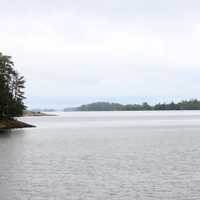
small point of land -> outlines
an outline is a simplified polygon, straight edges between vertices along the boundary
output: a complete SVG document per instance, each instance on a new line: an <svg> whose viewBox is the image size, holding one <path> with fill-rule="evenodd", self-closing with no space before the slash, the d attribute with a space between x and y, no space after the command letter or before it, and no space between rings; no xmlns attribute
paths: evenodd
<svg viewBox="0 0 200 200"><path fill-rule="evenodd" d="M41 112L25 111L23 115L23 117L27 117L36 116L57 116L54 114L49 114Z"/></svg>

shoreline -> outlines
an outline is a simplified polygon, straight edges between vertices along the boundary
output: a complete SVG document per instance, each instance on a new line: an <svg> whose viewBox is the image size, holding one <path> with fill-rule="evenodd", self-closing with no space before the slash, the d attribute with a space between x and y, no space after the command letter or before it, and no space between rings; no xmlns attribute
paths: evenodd
<svg viewBox="0 0 200 200"><path fill-rule="evenodd" d="M4 119L0 119L0 131L12 129L29 128L33 128L37 126L33 125L32 125L21 121L17 119L10 119L12 120ZM56 116L56 115L39 112L25 111L22 117L40 117L45 116L43 117L48 116Z"/></svg>
<svg viewBox="0 0 200 200"><path fill-rule="evenodd" d="M54 114L49 114L41 112L25 111L22 117L26 117L39 116L37 117L42 116L57 116Z"/></svg>
<svg viewBox="0 0 200 200"><path fill-rule="evenodd" d="M36 127L36 126L28 124L24 122L13 119L14 120L0 120L0 130L16 129L21 128L32 128Z"/></svg>

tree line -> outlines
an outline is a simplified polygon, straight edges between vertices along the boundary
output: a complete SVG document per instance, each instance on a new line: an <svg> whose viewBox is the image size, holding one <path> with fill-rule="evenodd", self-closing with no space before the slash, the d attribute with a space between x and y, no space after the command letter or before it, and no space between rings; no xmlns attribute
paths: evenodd
<svg viewBox="0 0 200 200"><path fill-rule="evenodd" d="M141 104L129 104L125 105L117 103L101 102L97 102L89 104L78 106L80 107L70 108L66 108L65 111L140 111L167 110L200 110L200 101L196 99L190 99L192 100L187 100L176 103L173 102L169 103L159 103L155 105L150 105L146 102L145 102Z"/></svg>
<svg viewBox="0 0 200 200"><path fill-rule="evenodd" d="M11 57L6 55L3 55L0 51L0 119L11 119L14 117L21 116L26 107L25 106L23 102L24 98L24 91L25 85L24 87L25 82L24 77L19 74L14 68L14 64Z"/></svg>

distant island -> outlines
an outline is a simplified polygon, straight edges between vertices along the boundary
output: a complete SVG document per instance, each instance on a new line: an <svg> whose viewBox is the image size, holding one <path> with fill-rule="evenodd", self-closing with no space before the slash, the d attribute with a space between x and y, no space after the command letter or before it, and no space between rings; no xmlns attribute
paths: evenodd
<svg viewBox="0 0 200 200"><path fill-rule="evenodd" d="M145 102L141 104L127 104L125 105L117 103L101 102L96 102L76 107L66 108L64 110L65 112L76 111L146 111L173 110L200 110L200 101L196 99L192 99L190 100L186 100L176 103L173 102L169 103L159 103L155 105L150 105L146 102Z"/></svg>

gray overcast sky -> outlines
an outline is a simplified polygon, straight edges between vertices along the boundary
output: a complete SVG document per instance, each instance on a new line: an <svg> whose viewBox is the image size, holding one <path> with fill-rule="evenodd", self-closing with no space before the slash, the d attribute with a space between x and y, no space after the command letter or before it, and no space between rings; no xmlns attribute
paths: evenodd
<svg viewBox="0 0 200 200"><path fill-rule="evenodd" d="M48 0L0 0L0 51L13 57L16 67L26 78L26 94L27 98L26 102L30 108L45 107L52 107L61 108L95 101L104 100L125 103L138 103L145 101L152 103L160 101L166 101L196 98L200 98L199 88L200 84L200 11L200 0L194 0L97 0L58 0L54 1Z"/></svg>

